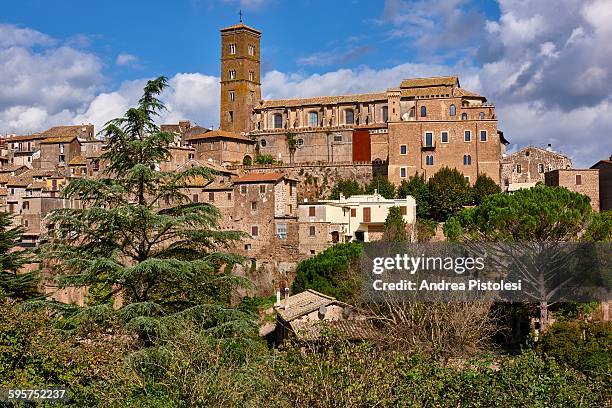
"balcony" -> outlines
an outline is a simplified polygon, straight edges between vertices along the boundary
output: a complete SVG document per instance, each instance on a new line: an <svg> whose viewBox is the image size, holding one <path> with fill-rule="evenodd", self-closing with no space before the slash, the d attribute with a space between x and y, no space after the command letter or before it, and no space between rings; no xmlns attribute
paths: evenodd
<svg viewBox="0 0 612 408"><path fill-rule="evenodd" d="M423 140L421 148L422 151L431 151L435 149L436 147L436 141L434 140Z"/></svg>

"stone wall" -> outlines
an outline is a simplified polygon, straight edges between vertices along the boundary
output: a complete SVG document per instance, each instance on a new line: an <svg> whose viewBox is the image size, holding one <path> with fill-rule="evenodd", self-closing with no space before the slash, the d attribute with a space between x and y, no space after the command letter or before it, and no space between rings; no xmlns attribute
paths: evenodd
<svg viewBox="0 0 612 408"><path fill-rule="evenodd" d="M501 172L502 186L507 186L514 183L523 183L544 182L544 173L559 169L566 169L572 166L571 160L566 156L559 153L534 146L528 146L517 151L509 155L503 162L501 168Z"/></svg>
<svg viewBox="0 0 612 408"><path fill-rule="evenodd" d="M303 202L304 199L311 201L328 198L335 183L340 179L350 179L355 180L362 185L369 183L375 175L387 175L387 169L386 162L378 165L370 163L349 163L342 163L325 164L317 163L288 164L278 165L238 166L231 166L230 169L242 172L249 172L264 173L278 171L285 173L288 177L300 180L297 186L297 196L298 202Z"/></svg>
<svg viewBox="0 0 612 408"><path fill-rule="evenodd" d="M565 187L571 191L586 195L591 198L591 205L594 212L599 212L600 205L599 202L599 170L595 169L567 169L565 170L556 170L545 173L545 184L549 186L560 186Z"/></svg>

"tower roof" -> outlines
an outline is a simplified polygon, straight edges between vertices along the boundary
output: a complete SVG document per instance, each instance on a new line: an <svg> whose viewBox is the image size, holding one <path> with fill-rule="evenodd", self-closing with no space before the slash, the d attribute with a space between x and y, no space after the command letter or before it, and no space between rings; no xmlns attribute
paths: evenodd
<svg viewBox="0 0 612 408"><path fill-rule="evenodd" d="M223 28L219 29L222 33L224 32L241 30L245 30L250 31L259 35L262 33L260 31L256 29L246 25L244 23L240 23L238 24L233 25Z"/></svg>

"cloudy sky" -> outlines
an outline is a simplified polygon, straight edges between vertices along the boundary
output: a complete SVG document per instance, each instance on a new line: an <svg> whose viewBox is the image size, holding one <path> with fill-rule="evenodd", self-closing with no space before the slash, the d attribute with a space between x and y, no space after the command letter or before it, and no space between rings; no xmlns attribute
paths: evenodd
<svg viewBox="0 0 612 408"><path fill-rule="evenodd" d="M138 97L145 80L162 74L170 78L171 87L164 96L168 109L162 120L169 123L185 118L205 126L218 126L220 51L219 28L238 22L238 10L243 9L246 23L262 30L263 97L274 98L384 91L408 77L458 74L463 88L482 93L496 104L500 126L514 149L529 144L552 147L572 157L577 166L589 166L612 153L612 0L426 0L348 1L326 2L318 0L291 1L275 0L160 0L87 2L70 0L56 1L22 0L5 4L0 19L0 134L26 134L59 124L92 123L99 129L106 120L121 115Z"/></svg>

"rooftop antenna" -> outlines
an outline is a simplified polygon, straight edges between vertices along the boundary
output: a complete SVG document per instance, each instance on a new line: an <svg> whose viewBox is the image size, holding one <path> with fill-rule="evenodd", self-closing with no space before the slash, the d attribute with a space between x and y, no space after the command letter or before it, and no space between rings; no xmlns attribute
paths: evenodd
<svg viewBox="0 0 612 408"><path fill-rule="evenodd" d="M243 21L243 14L241 10L239 10L239 20L241 24Z"/></svg>

